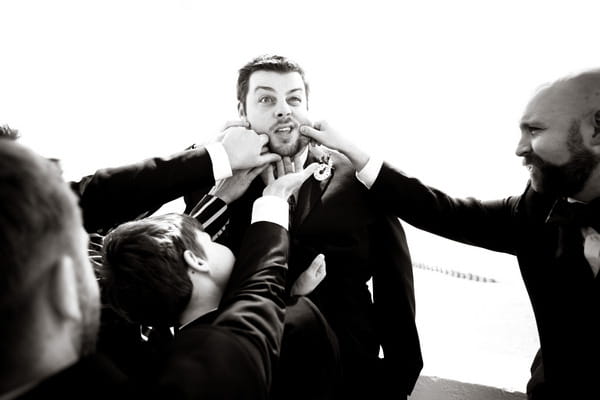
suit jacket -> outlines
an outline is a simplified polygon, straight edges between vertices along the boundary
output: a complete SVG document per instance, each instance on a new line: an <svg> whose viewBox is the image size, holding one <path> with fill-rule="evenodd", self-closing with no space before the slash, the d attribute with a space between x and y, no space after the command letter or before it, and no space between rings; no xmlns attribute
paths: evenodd
<svg viewBox="0 0 600 400"><path fill-rule="evenodd" d="M177 198L190 191L206 187L210 188L214 183L213 167L209 154L204 148L184 151L165 158L158 157L119 167L98 170L95 174L84 177L79 181L70 183L71 188L78 197L85 227L88 232L101 235L92 235L90 242L90 256L95 265L100 261L102 235L121 223L150 215L164 204ZM144 360L154 352L150 345L141 341L139 325L129 323L115 313L108 307L103 307L101 328L98 343L99 350L109 357L129 376L143 374Z"/></svg>
<svg viewBox="0 0 600 400"><path fill-rule="evenodd" d="M572 250L558 251L565 239L581 239L581 235L577 228L568 238L565 228L547 219L558 199L554 197L537 193L528 185L523 194L495 201L480 201L471 198L461 199L453 198L436 189L424 185L414 178L408 177L384 163L380 173L370 190L381 206L415 226L450 239L492 250L516 255L524 282L530 298L537 324L543 362L543 373L539 369L541 360L537 360L532 371L537 382L547 386L542 391L558 398L600 398L598 379L600 375L600 281L593 273L583 254L582 243Z"/></svg>
<svg viewBox="0 0 600 400"><path fill-rule="evenodd" d="M70 367L46 379L17 398L21 400L50 399L58 398L67 400L84 399L117 399L134 398L128 396L134 393L133 387L126 376L107 359L99 355L92 355L82 359Z"/></svg>
<svg viewBox="0 0 600 400"><path fill-rule="evenodd" d="M86 357L73 366L45 380L23 395L20 399L119 399L123 398L180 399L267 399L270 388L273 368L279 357L284 316L284 288L286 276L289 241L287 231L278 225L267 222L258 222L249 227L248 238L245 242L218 311L201 317L181 329L175 337L157 365L153 376L131 379L125 375L110 362L99 355Z"/></svg>
<svg viewBox="0 0 600 400"><path fill-rule="evenodd" d="M411 262L403 230L397 218L380 212L370 200L368 190L356 179L354 170L348 159L338 153L332 153L334 169L330 178L321 182L311 178L299 190L296 210L291 221L290 233L291 237L288 285L296 279L318 253L324 253L327 266L327 276L309 297L326 317L338 338L343 366L348 379L369 381L368 375L384 374L389 387L404 394L410 393L422 368L420 348L414 317L414 295ZM237 254L241 236L250 222L252 202L262 193L264 185L259 177L241 198L229 205L230 220L226 231L218 238ZM186 196L187 211L194 206L201 193ZM385 367L381 369L378 357L380 344L385 352ZM374 280L374 305L366 283L372 276ZM307 163L315 161L319 157L310 149Z"/></svg>
<svg viewBox="0 0 600 400"><path fill-rule="evenodd" d="M284 290L287 268L288 248L289 244L287 231L276 224L260 221L250 226L219 309L201 317L180 329L176 334L165 361L159 370L158 379L160 392L169 398L236 399L267 399L271 384L273 368L279 357L284 317Z"/></svg>
<svg viewBox="0 0 600 400"><path fill-rule="evenodd" d="M164 204L177 198L190 191L205 187L210 188L214 183L212 163L208 154L204 147L193 150L181 152L165 158L153 158L125 166L98 170L95 174L83 178L79 181L70 183L72 189L79 197L79 204L82 210L84 225L87 231L104 234L111 228L119 224L154 212Z"/></svg>
<svg viewBox="0 0 600 400"><path fill-rule="evenodd" d="M293 296L286 300L286 310L279 362L274 370L273 384L270 396L270 400L322 400L331 399L339 388L341 376L339 346L335 334L318 308L307 296Z"/></svg>

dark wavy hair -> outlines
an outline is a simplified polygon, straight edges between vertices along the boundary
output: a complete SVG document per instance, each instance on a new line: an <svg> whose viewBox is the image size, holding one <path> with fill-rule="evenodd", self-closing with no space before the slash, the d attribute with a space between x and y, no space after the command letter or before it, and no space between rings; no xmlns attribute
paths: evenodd
<svg viewBox="0 0 600 400"><path fill-rule="evenodd" d="M245 110L246 104L246 98L248 93L250 76L257 71L273 71L283 73L292 72L296 72L300 74L304 82L306 95L308 99L309 87L305 77L304 71L299 64L285 57L277 55L261 55L252 60L239 69L237 84L237 100L242 104Z"/></svg>
<svg viewBox="0 0 600 400"><path fill-rule="evenodd" d="M119 225L105 237L102 257L103 263L99 271L101 289L104 302L121 316L132 322L153 326L174 326L190 300L193 286L188 274L188 267L184 260L183 253L187 248L204 259L205 253L196 239L196 231L202 228L199 222L190 216L172 213L164 215L153 216Z"/></svg>

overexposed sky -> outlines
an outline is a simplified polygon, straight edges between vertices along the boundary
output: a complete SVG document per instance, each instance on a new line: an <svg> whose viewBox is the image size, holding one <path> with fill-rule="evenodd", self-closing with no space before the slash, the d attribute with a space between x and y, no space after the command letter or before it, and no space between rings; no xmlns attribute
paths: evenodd
<svg viewBox="0 0 600 400"><path fill-rule="evenodd" d="M66 179L76 179L99 168L133 162L146 157L169 154L216 135L225 121L237 118L235 84L239 67L261 53L277 53L296 59L305 68L311 88L310 105L313 119L325 119L360 144L425 182L457 196L496 198L522 192L528 175L514 152L519 135L518 121L529 98L540 84L568 73L599 65L597 1L495 1L332 1L320 0L286 1L98 0L1 0L0 9L0 124L8 124L20 130L23 141L47 156L62 158ZM445 256L457 246L431 254L426 243L423 252L442 261L466 258Z"/></svg>
<svg viewBox="0 0 600 400"><path fill-rule="evenodd" d="M539 85L565 74L600 65L598 49L600 7L595 0L543 1L350 1L304 0L300 1L84 0L0 0L0 122L20 130L23 141L44 155L62 159L66 179L77 179L102 167L115 166L153 156L167 155L214 136L226 121L236 118L235 82L238 68L258 54L276 53L293 58L305 68L311 88L310 105L313 119L323 119L410 174L453 195L497 198L522 192L528 176L514 152L519 135L518 121L526 103ZM475 271L503 280L497 265L516 266L514 259L451 243L407 228L413 259L445 267ZM518 366L526 376L528 360ZM519 279L516 267L509 278Z"/></svg>
<svg viewBox="0 0 600 400"><path fill-rule="evenodd" d="M312 89L310 103L314 118L325 119L407 171L453 193L494 197L521 190L527 176L513 152L518 135L517 122L528 98L539 84L575 70L597 65L597 21L592 2L521 1L517 3L470 1L429 1L409 2L387 1L230 1L152 0L64 1L4 0L0 4L0 121L21 130L23 141L47 155L62 158L68 179L100 168L155 155L168 154L215 134L226 120L236 117L235 82L239 66L260 53L278 53L294 58L305 67Z"/></svg>

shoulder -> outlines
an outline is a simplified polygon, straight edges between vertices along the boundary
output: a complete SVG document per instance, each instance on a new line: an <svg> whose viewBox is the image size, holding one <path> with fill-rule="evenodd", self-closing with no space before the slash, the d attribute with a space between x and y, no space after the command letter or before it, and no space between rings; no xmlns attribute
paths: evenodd
<svg viewBox="0 0 600 400"><path fill-rule="evenodd" d="M237 334L233 329L212 324L195 324L188 327L184 328L178 333L173 342L173 348L176 353L183 351L181 354L176 354L177 358L181 357L214 362L224 359L234 360L233 359L243 360L247 359L250 353L249 349L254 348L251 344L249 339L244 335Z"/></svg>
<svg viewBox="0 0 600 400"><path fill-rule="evenodd" d="M260 355L255 354L255 347L245 336L235 334L232 330L212 325L198 325L182 329L175 338L172 344L171 351L165 366L163 380L172 384L179 382L184 386L190 383L189 377L193 375L201 375L201 379L194 379L194 385L204 387L196 389L204 393L223 395L247 391L254 393L266 391L267 379Z"/></svg>

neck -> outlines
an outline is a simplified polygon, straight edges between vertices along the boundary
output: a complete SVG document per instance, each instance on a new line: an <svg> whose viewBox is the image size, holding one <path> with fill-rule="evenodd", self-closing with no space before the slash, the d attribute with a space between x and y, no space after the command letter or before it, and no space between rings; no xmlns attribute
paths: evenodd
<svg viewBox="0 0 600 400"><path fill-rule="evenodd" d="M571 197L579 201L586 202L590 202L600 198L600 164L590 175L583 190Z"/></svg>
<svg viewBox="0 0 600 400"><path fill-rule="evenodd" d="M297 160L303 167L305 163L308 155L308 145L307 145L303 147L292 157L292 159L295 164Z"/></svg>
<svg viewBox="0 0 600 400"><path fill-rule="evenodd" d="M208 291L203 292L210 294L202 296L196 294L197 291L194 292L188 305L181 315L179 319L181 325L185 325L198 318L218 308L222 296L221 292L217 293L214 289L212 293Z"/></svg>
<svg viewBox="0 0 600 400"><path fill-rule="evenodd" d="M17 358L9 358L8 365L4 365L3 375L0 381L0 399L9 399L27 391L39 383L76 363L80 357L74 347L70 336L57 333L51 329L40 329L39 327L34 330L45 334L36 336L24 334L26 342L22 347L23 351L13 350ZM56 334L47 334L53 332Z"/></svg>

